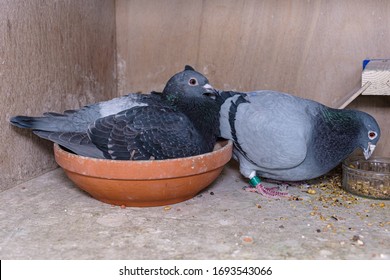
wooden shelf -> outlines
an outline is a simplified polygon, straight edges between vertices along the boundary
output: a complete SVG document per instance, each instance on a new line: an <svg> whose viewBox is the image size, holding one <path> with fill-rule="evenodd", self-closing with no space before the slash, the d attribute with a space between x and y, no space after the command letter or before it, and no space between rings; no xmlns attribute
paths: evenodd
<svg viewBox="0 0 390 280"><path fill-rule="evenodd" d="M366 84L367 82L371 82L371 85L361 94L366 95L390 95L390 59L373 59L371 60L365 60L363 63L362 82L362 86Z"/></svg>
<svg viewBox="0 0 390 280"><path fill-rule="evenodd" d="M359 89L353 91L349 94L343 99L337 103L336 108L343 109L361 94L364 95L375 95L377 96L390 95L390 59L374 59L370 60L363 60L362 83Z"/></svg>

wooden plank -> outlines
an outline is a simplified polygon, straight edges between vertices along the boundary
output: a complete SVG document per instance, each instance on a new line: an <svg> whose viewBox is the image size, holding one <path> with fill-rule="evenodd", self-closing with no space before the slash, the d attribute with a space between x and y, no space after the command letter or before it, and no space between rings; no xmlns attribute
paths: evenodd
<svg viewBox="0 0 390 280"><path fill-rule="evenodd" d="M362 85L370 81L372 84L362 95L390 95L390 59L376 59L374 60L370 60L363 70L362 75Z"/></svg>
<svg viewBox="0 0 390 280"><path fill-rule="evenodd" d="M361 94L367 90L371 85L371 83L372 82L368 81L362 87L357 90L352 92L348 95L340 102L338 103L341 105L336 105L336 108L341 109L343 109L348 105Z"/></svg>
<svg viewBox="0 0 390 280"><path fill-rule="evenodd" d="M0 130L0 191L32 178L56 167L50 143L37 137L30 132L12 127L8 121L12 115L39 115L46 111L55 111L60 112L66 109L77 108L87 104L116 97L115 20L115 0L97 0L80 1L74 0L53 1L48 0L34 0L30 1L1 1L0 10Z"/></svg>

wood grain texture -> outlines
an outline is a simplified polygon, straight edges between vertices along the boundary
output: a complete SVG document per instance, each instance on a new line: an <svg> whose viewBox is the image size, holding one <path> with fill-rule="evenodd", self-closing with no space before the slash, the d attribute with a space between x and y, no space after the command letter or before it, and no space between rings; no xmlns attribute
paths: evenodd
<svg viewBox="0 0 390 280"><path fill-rule="evenodd" d="M362 95L390 95L390 59L383 59L381 60L372 60L368 63L363 71L362 76L362 84L367 82L371 82L372 84Z"/></svg>
<svg viewBox="0 0 390 280"><path fill-rule="evenodd" d="M8 122L9 118L14 115L40 115L46 111L61 112L66 109L78 108L84 105L116 96L115 31L115 1L77 1L73 0L57 1L46 0L42 1L34 0L32 1L1 1L0 8L0 125L2 132L0 136L0 191L54 168L56 166L49 142L41 140L30 132L12 127Z"/></svg>
<svg viewBox="0 0 390 280"><path fill-rule="evenodd" d="M273 89L312 99L334 107L344 100L347 95L361 86L362 60L377 57L388 57L390 15L390 2L381 0L309 1L206 0L202 1L184 0L117 0L116 6L118 69L118 93L123 94L127 92L138 91L162 90L165 82L172 74L182 69L185 64L190 64L208 76L211 83L217 88L243 90ZM378 146L376 154L390 155L390 136L388 132L389 106L387 99L373 100L359 97L351 106L366 110L376 117L382 128L382 139Z"/></svg>

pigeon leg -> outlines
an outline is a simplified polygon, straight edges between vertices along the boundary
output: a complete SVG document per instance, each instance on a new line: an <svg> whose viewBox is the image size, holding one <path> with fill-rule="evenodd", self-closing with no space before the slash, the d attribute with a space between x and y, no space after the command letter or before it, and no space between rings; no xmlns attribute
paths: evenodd
<svg viewBox="0 0 390 280"><path fill-rule="evenodd" d="M271 198L276 198L283 197L288 195L288 193L279 191L278 187L269 188L263 187L265 186L261 183L261 179L257 176L255 172L252 172L249 179L250 179L250 186L247 188L245 188L246 191L259 193L260 194L266 197Z"/></svg>

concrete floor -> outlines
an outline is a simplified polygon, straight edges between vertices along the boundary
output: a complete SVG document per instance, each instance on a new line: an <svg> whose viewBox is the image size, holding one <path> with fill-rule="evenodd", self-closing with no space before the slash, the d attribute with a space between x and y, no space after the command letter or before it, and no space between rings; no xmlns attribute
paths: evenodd
<svg viewBox="0 0 390 280"><path fill-rule="evenodd" d="M311 188L316 192L310 195L304 187L288 187L289 194L298 198L290 199L270 200L259 195L241 190L247 181L238 174L236 163L230 162L216 182L193 199L167 207L141 208L123 208L99 202L77 188L66 177L60 168L11 189L0 193L0 259L390 259L390 202L355 197L344 192L337 185L338 179L337 175L328 176L326 187L315 180Z"/></svg>

